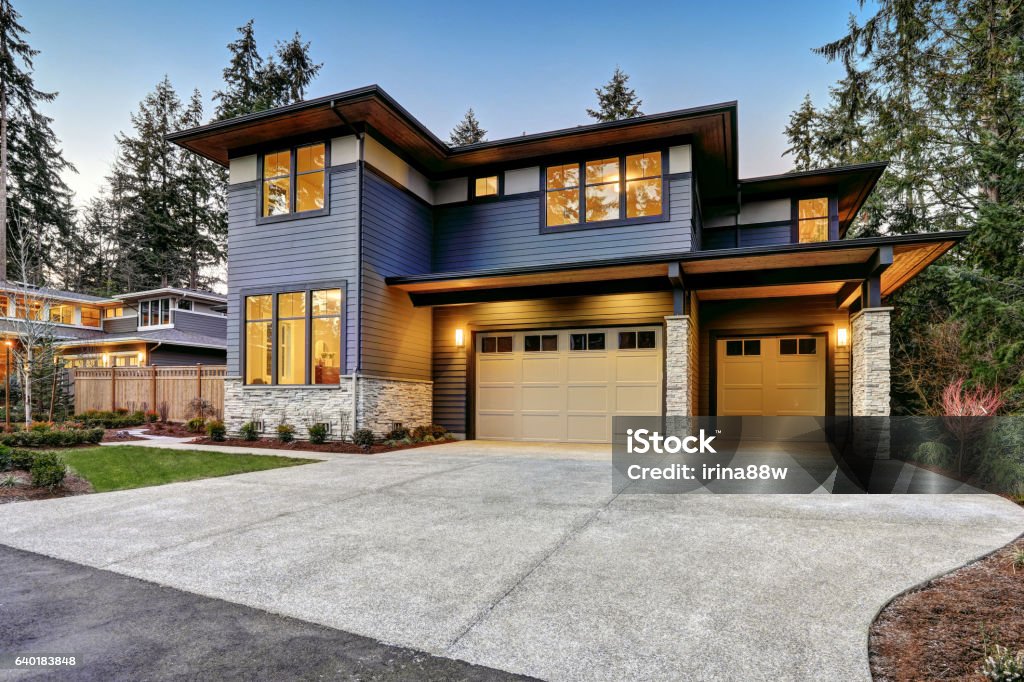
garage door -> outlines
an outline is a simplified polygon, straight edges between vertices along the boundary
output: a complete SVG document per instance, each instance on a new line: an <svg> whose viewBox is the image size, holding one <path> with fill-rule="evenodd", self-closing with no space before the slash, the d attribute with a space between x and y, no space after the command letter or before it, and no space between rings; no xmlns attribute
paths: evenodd
<svg viewBox="0 0 1024 682"><path fill-rule="evenodd" d="M611 420L614 415L653 416L661 414L662 394L662 330L658 327L640 327L534 331L478 334L476 341L476 438L568 442L609 442L611 438Z"/></svg>
<svg viewBox="0 0 1024 682"><path fill-rule="evenodd" d="M717 414L723 416L825 416L825 394L826 350L824 337L794 335L753 338L720 338L717 343Z"/></svg>

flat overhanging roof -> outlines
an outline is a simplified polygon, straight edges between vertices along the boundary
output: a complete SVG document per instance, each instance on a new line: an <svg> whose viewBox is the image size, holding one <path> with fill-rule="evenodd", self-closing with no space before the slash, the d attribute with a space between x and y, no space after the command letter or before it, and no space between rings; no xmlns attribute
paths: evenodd
<svg viewBox="0 0 1024 682"><path fill-rule="evenodd" d="M409 293L416 305L435 305L500 299L497 290L514 290L515 298L550 295L577 295L670 288L669 275L677 276L703 300L839 294L845 284L864 281L882 249L891 253L891 264L881 270L881 295L889 296L967 236L967 232L954 232L865 238L829 242L690 252L578 263L397 276L385 279L389 286Z"/></svg>

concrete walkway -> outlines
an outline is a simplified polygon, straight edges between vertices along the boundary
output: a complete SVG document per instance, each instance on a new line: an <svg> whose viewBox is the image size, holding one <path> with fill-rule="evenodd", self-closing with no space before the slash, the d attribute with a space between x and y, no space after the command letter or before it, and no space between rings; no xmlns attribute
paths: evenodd
<svg viewBox="0 0 1024 682"><path fill-rule="evenodd" d="M867 629L878 609L895 593L1004 545L1024 530L1024 509L991 495L848 495L613 495L607 447L462 442L376 456L330 455L317 464L122 492L0 506L0 543L325 625L383 641L494 668L550 679L805 679L825 676L846 680L868 679Z"/></svg>

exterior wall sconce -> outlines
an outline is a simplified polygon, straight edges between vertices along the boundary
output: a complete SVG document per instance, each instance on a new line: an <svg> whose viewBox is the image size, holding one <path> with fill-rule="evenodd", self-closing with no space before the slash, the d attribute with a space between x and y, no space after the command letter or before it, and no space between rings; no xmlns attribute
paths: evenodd
<svg viewBox="0 0 1024 682"><path fill-rule="evenodd" d="M104 367L108 367L110 363L110 358L109 354L105 353L103 354L102 355L102 363Z"/></svg>
<svg viewBox="0 0 1024 682"><path fill-rule="evenodd" d="M464 330L461 328L456 328L455 331L455 347L462 350L465 346Z"/></svg>
<svg viewBox="0 0 1024 682"><path fill-rule="evenodd" d="M840 327L837 331L837 343L838 347L846 347L848 344L848 329L845 327Z"/></svg>
<svg viewBox="0 0 1024 682"><path fill-rule="evenodd" d="M138 353L138 366L144 366L145 362L145 353L141 351L139 352Z"/></svg>

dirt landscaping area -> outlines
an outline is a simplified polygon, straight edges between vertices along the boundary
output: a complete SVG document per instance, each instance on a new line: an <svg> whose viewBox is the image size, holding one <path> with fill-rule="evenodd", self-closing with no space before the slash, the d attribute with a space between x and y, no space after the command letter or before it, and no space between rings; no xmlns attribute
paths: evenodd
<svg viewBox="0 0 1024 682"><path fill-rule="evenodd" d="M881 681L926 680L984 680L981 670L985 659L998 644L1014 652L1024 650L1024 565L1015 565L1019 554L1024 552L1024 536L987 557L929 582L922 587L897 598L884 608L871 628L869 646L870 661L874 678Z"/></svg>
<svg viewBox="0 0 1024 682"><path fill-rule="evenodd" d="M14 470L0 474L0 482L6 483L9 479L13 485L0 485L0 504L33 500L40 500L58 498L85 494L94 492L92 485L85 479L71 472L66 475L62 484L51 489L43 487L35 487L31 485L31 473L24 470Z"/></svg>

